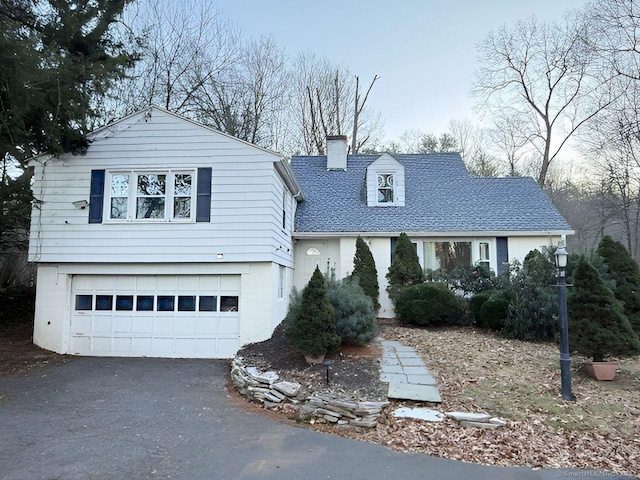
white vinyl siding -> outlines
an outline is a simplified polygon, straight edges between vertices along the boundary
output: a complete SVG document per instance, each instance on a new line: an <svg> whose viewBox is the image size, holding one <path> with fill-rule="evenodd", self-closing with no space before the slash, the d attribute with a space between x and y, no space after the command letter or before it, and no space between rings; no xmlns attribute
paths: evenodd
<svg viewBox="0 0 640 480"><path fill-rule="evenodd" d="M191 262L216 261L216 254L222 253L226 262L275 262L289 267L293 267L291 232L293 215L288 211L286 229L282 228L282 193L285 185L273 166L281 157L155 109L150 117L138 114L99 132L84 156L64 155L58 159L34 161L33 195L44 203L33 209L30 245L30 260L40 262ZM106 172L139 171L195 171L201 167L212 167L211 204L211 222L192 223L160 221L132 222L109 222L109 208L103 210L103 224L88 224L88 209L74 208L73 201L89 200L91 170L103 168ZM295 208L290 193L285 199L291 210ZM105 191L110 187L105 177Z"/></svg>

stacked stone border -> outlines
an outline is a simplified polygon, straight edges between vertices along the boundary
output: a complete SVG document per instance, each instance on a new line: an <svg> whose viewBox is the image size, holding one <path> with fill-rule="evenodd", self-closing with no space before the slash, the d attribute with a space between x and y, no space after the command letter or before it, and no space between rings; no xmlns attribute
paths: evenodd
<svg viewBox="0 0 640 480"><path fill-rule="evenodd" d="M299 419L337 424L371 428L376 427L382 410L391 404L388 402L358 401L352 401L314 393L306 398L299 398L302 385L292 382L280 381L277 372L260 372L255 367L245 365L243 357L235 357L231 364L231 379L240 394L251 400L264 404L268 408L274 408L282 403L290 404L297 412Z"/></svg>

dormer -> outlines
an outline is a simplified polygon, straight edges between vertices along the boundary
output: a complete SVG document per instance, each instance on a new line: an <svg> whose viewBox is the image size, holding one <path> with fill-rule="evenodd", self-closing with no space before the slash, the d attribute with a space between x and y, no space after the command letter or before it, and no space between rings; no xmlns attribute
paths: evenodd
<svg viewBox="0 0 640 480"><path fill-rule="evenodd" d="M404 166L397 161L392 155L384 153L367 167L366 181L367 187L367 206L374 207L405 206L405 173Z"/></svg>

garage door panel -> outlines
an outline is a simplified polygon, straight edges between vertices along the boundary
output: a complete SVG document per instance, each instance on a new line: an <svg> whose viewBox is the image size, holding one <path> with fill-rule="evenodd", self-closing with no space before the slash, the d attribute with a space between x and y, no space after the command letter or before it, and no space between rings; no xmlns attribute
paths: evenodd
<svg viewBox="0 0 640 480"><path fill-rule="evenodd" d="M148 332L152 331L153 325L153 316L143 316L139 314L133 318L133 327L132 329L133 333L141 333Z"/></svg>
<svg viewBox="0 0 640 480"><path fill-rule="evenodd" d="M73 324L72 335L85 335L90 336L91 332L92 317L89 316L79 315L75 320Z"/></svg>
<svg viewBox="0 0 640 480"><path fill-rule="evenodd" d="M196 291L198 288L198 277L194 276L182 276L178 278L178 285L177 289L179 292L190 291Z"/></svg>
<svg viewBox="0 0 640 480"><path fill-rule="evenodd" d="M220 277L220 291L240 291L240 276L224 275Z"/></svg>
<svg viewBox="0 0 640 480"><path fill-rule="evenodd" d="M195 353L195 338L177 338L175 341L175 351L177 354L191 354ZM190 356L186 355L184 356Z"/></svg>
<svg viewBox="0 0 640 480"><path fill-rule="evenodd" d="M152 339L152 352L156 354L161 353L173 353L173 347L174 339L172 338L156 337Z"/></svg>
<svg viewBox="0 0 640 480"><path fill-rule="evenodd" d="M117 279L113 276L95 276L96 280L95 281L95 289L98 290L113 291L115 288L115 281Z"/></svg>
<svg viewBox="0 0 640 480"><path fill-rule="evenodd" d="M130 292L135 290L136 286L136 277L132 276L116 276L116 290L121 291L126 291Z"/></svg>
<svg viewBox="0 0 640 480"><path fill-rule="evenodd" d="M95 351L102 352L110 352L112 349L112 336L101 336L93 335L92 338L92 347Z"/></svg>
<svg viewBox="0 0 640 480"><path fill-rule="evenodd" d="M129 316L130 317L122 317L118 316L113 319L113 330L114 334L125 333L131 333L133 324L133 318Z"/></svg>
<svg viewBox="0 0 640 480"><path fill-rule="evenodd" d="M199 287L200 291L207 291L214 292L220 289L219 279L220 277L216 275L210 275L208 276L200 276L199 281Z"/></svg>
<svg viewBox="0 0 640 480"><path fill-rule="evenodd" d="M235 352L239 349L240 345L239 344L239 340L235 338L218 338L218 349L223 355L228 356L233 356Z"/></svg>
<svg viewBox="0 0 640 480"><path fill-rule="evenodd" d="M132 349L132 337L113 337L113 352L130 352Z"/></svg>
<svg viewBox="0 0 640 480"><path fill-rule="evenodd" d="M184 317L180 317L176 319L174 327L174 333L177 335L186 335L188 334L193 335L195 330L195 318L191 317L192 318Z"/></svg>
<svg viewBox="0 0 640 480"><path fill-rule="evenodd" d="M104 316L100 315L94 317L92 332L98 334L110 334L112 331L112 320L111 316Z"/></svg>
<svg viewBox="0 0 640 480"><path fill-rule="evenodd" d="M177 276L162 275L157 277L157 285L156 289L159 291L176 292L177 290Z"/></svg>
<svg viewBox="0 0 640 480"><path fill-rule="evenodd" d="M227 358L233 355L239 347L239 319L240 275L191 275L103 276L77 275L72 280L72 309L70 335L70 351L75 354L96 355L182 357Z"/></svg>
<svg viewBox="0 0 640 480"><path fill-rule="evenodd" d="M163 316L154 318L152 332L158 334L172 334L173 332L174 320L173 316L170 317Z"/></svg>
<svg viewBox="0 0 640 480"><path fill-rule="evenodd" d="M215 334L218 332L217 323L217 317L197 317L195 321L194 333L197 335L202 334Z"/></svg>
<svg viewBox="0 0 640 480"><path fill-rule="evenodd" d="M152 352L152 337L134 337L131 344L132 352Z"/></svg>
<svg viewBox="0 0 640 480"><path fill-rule="evenodd" d="M145 291L149 292L153 292L156 288L156 276L142 276L140 277L133 277L135 280L135 288L139 293Z"/></svg>
<svg viewBox="0 0 640 480"><path fill-rule="evenodd" d="M82 354L91 350L91 336L72 336L70 344L70 352L73 354Z"/></svg>
<svg viewBox="0 0 640 480"><path fill-rule="evenodd" d="M235 332L239 331L239 318L235 317L223 317L219 319L218 330L218 334L232 334Z"/></svg>

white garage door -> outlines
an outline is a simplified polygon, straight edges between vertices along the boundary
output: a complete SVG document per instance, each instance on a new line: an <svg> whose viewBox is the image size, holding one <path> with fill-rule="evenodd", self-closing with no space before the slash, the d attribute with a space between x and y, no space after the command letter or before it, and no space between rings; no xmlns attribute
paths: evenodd
<svg viewBox="0 0 640 480"><path fill-rule="evenodd" d="M75 275L72 280L70 353L82 355L107 356L143 356L189 358L231 358L239 348L239 315L240 275Z"/></svg>

